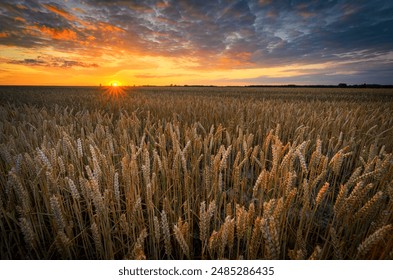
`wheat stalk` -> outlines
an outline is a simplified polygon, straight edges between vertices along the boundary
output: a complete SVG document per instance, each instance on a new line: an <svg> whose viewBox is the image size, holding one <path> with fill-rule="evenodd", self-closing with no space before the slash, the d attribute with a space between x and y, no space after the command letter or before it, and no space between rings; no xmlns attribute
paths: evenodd
<svg viewBox="0 0 393 280"><path fill-rule="evenodd" d="M167 220L167 216L165 211L164 209L161 213L161 223L162 229L164 236L165 251L168 258L170 257L172 251L170 235L169 225Z"/></svg>
<svg viewBox="0 0 393 280"><path fill-rule="evenodd" d="M393 225L389 224L382 227L377 230L372 234L369 236L358 246L357 251L356 259L361 259L365 257L370 251L376 245L393 229Z"/></svg>

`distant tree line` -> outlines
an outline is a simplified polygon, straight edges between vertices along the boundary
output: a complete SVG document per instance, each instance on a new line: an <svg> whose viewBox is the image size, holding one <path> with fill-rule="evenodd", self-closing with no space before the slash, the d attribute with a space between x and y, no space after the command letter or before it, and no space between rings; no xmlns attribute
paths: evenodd
<svg viewBox="0 0 393 280"><path fill-rule="evenodd" d="M367 83L361 84L357 84L349 85L345 83L340 83L337 85L298 85L294 84L282 85L249 85L245 87L285 87L289 88L298 87L306 87L325 88L393 88L393 85L370 84L365 84Z"/></svg>

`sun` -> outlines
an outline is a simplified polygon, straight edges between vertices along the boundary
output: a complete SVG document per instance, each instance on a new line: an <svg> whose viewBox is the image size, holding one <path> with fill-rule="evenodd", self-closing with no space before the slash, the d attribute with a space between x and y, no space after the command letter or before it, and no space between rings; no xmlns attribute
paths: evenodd
<svg viewBox="0 0 393 280"><path fill-rule="evenodd" d="M104 90L102 91L104 94L105 98L107 101L112 100L119 101L119 99L124 97L125 95L126 97L126 89L122 84L121 82L115 80L111 80L113 81L110 81L108 86L107 87L103 87Z"/></svg>
<svg viewBox="0 0 393 280"><path fill-rule="evenodd" d="M109 82L109 86L112 87L121 87L122 85L122 83L117 80L113 80Z"/></svg>

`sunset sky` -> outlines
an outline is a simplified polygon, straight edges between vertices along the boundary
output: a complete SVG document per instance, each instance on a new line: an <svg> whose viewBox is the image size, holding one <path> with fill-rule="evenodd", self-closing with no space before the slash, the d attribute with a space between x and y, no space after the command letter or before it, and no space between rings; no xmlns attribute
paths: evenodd
<svg viewBox="0 0 393 280"><path fill-rule="evenodd" d="M122 85L142 85L146 84L163 85L175 84L232 85L267 84L336 84L343 82L350 84L370 83L393 84L393 1L362 1L302 1L244 0L239 1L211 0L178 1L164 0L156 1L62 0L42 1L0 0L0 85L92 85L118 83Z"/></svg>

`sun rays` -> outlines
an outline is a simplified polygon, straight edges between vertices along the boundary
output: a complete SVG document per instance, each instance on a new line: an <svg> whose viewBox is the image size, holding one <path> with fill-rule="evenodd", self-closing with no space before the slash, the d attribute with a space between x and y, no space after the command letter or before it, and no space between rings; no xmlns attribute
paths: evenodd
<svg viewBox="0 0 393 280"><path fill-rule="evenodd" d="M121 86L119 82L114 82L109 84L111 85L109 86L104 86L100 87L100 98L102 102L110 104L118 108L122 107L121 106L121 102L127 94L126 87L122 86Z"/></svg>
<svg viewBox="0 0 393 280"><path fill-rule="evenodd" d="M125 93L125 88L122 86L121 86L119 82L112 82L111 85L105 88L105 95L112 99L118 99L124 96L126 92Z"/></svg>

